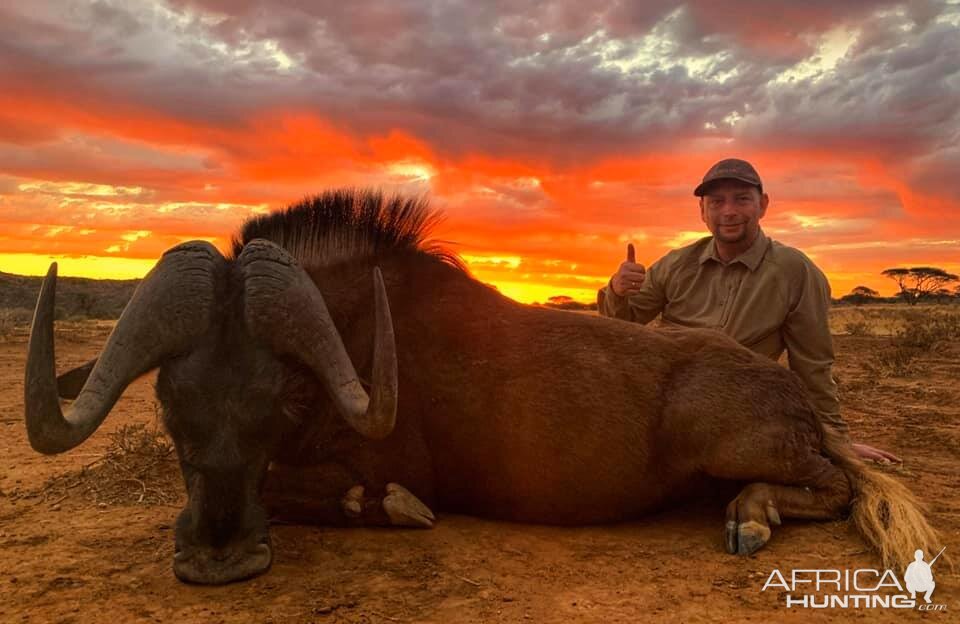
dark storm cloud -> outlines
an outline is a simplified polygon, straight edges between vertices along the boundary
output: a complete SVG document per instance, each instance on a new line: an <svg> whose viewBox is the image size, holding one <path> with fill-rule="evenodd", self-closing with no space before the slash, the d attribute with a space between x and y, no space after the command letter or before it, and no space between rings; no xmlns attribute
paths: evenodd
<svg viewBox="0 0 960 624"><path fill-rule="evenodd" d="M818 144L825 140L839 144L859 144L871 150L886 149L901 150L916 141L925 144L957 129L957 89L960 76L960 41L956 25L935 23L912 35L908 45L890 42L890 46L878 47L870 41L877 28L881 37L888 37L887 27L897 28L899 24L873 24L865 25L863 32L864 42L854 45L829 79L812 78L771 86L769 105L765 113L756 115L757 123L749 130L768 137L776 125L780 134L788 140Z"/></svg>
<svg viewBox="0 0 960 624"><path fill-rule="evenodd" d="M947 144L957 126L958 46L957 5L938 2L748 1L719 3L704 0L588 3L578 1L427 2L420 0L361 2L174 0L168 5L97 2L10 11L0 21L0 77L16 86L44 89L49 98L78 97L91 107L120 101L188 121L223 127L239 126L264 109L306 109L360 133L381 133L400 127L447 155L468 151L536 157L571 165L595 156L656 150L687 140L734 138L744 147L775 142L782 148L852 149L918 155ZM829 73L777 81L777 77L815 56L824 34L837 27L846 27L857 40ZM26 140L39 129L5 127L4 134ZM935 163L913 175L940 177Z"/></svg>

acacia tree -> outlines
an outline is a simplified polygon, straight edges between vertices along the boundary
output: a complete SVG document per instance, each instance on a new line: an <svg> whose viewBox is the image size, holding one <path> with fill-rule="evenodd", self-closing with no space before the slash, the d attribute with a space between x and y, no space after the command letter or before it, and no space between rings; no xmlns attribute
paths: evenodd
<svg viewBox="0 0 960 624"><path fill-rule="evenodd" d="M877 291L865 286L860 285L852 289L850 293L840 298L840 302L847 303L851 303L859 306L860 305L874 301L879 294Z"/></svg>
<svg viewBox="0 0 960 624"><path fill-rule="evenodd" d="M857 286L851 290L850 295L858 295L864 297L876 297L880 294L877 291L866 286L862 286Z"/></svg>
<svg viewBox="0 0 960 624"><path fill-rule="evenodd" d="M881 274L896 281L900 289L899 295L913 306L920 300L942 289L948 284L958 280L958 276L936 267L916 267L906 268L898 267L884 270Z"/></svg>
<svg viewBox="0 0 960 624"><path fill-rule="evenodd" d="M597 303L592 303L588 304L579 302L568 296L564 295L549 296L544 306L565 310L597 310Z"/></svg>

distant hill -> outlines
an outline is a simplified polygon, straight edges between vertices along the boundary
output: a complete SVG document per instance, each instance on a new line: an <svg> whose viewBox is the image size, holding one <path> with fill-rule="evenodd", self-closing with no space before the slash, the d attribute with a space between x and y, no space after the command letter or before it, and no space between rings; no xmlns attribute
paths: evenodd
<svg viewBox="0 0 960 624"><path fill-rule="evenodd" d="M70 277L58 277L56 297L56 318L63 319L78 317L97 319L117 319L141 280L104 280ZM0 272L0 309L12 310L18 319L23 316L31 318L43 277L24 276Z"/></svg>

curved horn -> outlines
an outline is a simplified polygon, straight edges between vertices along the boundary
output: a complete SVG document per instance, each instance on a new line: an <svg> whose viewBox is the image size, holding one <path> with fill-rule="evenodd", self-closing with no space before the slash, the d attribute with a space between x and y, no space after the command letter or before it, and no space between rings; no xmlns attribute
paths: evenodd
<svg viewBox="0 0 960 624"><path fill-rule="evenodd" d="M245 318L250 333L264 340L278 353L294 356L307 365L324 384L344 418L361 435L380 440L391 433L395 425L397 401L397 361L392 321L380 269L374 269L376 326L371 397L366 394L318 288L292 256L274 243L261 239L256 239L246 244L238 259L245 276Z"/></svg>
<svg viewBox="0 0 960 624"><path fill-rule="evenodd" d="M82 365L62 374L57 377L57 391L60 398L72 400L76 399L85 384L97 361L97 357Z"/></svg>
<svg viewBox="0 0 960 624"><path fill-rule="evenodd" d="M55 367L53 320L57 265L53 263L41 287L31 329L25 377L25 420L29 439L33 449L46 454L62 453L80 444L97 429L126 387L136 378L157 366L169 355L187 350L209 327L212 312L217 265L225 260L214 246L204 241L192 241L177 246L166 252L137 288L110 335L104 348L68 413L64 416L58 403Z"/></svg>

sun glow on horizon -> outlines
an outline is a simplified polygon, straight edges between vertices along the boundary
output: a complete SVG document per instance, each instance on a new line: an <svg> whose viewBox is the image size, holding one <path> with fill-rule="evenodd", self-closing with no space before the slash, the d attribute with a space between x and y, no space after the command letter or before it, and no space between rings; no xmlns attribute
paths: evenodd
<svg viewBox="0 0 960 624"><path fill-rule="evenodd" d="M605 285L608 278L569 275L566 279L554 277L544 281L525 278L523 273L514 273L520 262L519 258L494 257L493 261L467 262L471 275L478 280L495 288L504 295L522 303L545 303L553 296L567 296L580 303L592 303L596 301L597 290ZM157 259L129 258L118 256L36 254L27 253L0 253L0 272L29 276L44 276L53 262L58 262L58 276L100 279L141 279L156 265ZM875 289L883 296L893 296L897 289L892 281L872 271L827 272L833 298L840 298L857 286L865 285ZM960 263L939 263L941 267L951 273L960 274ZM921 262L907 263L903 266L920 266L932 264Z"/></svg>

